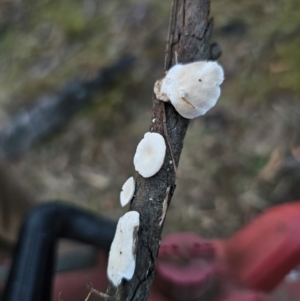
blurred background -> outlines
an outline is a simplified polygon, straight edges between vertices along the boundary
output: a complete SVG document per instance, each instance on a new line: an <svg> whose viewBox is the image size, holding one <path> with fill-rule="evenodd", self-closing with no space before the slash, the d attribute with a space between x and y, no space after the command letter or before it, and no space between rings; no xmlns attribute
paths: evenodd
<svg viewBox="0 0 300 301"><path fill-rule="evenodd" d="M152 107L152 91L155 80L162 77L165 46L171 1L147 0L63 0L0 0L0 151L2 158L0 168L0 226L1 256L7 256L15 240L19 222L33 204L55 200L63 200L116 220L128 209L119 206L120 189L127 178L135 174L132 162L137 144L149 127ZM164 233L191 230L205 237L228 237L258 213L275 204L300 199L300 126L300 72L300 2L296 0L268 0L264 1L212 0L211 14L215 20L212 42L218 42L224 52L220 61L225 70L226 77L218 104L206 115L191 121L180 162L177 186L167 217ZM118 70L113 82L106 83L85 102L84 94L79 106L68 111L68 117L53 123L56 115L46 113L33 122L29 116L60 100L79 85L94 80L101 68L111 66L128 54L136 59L126 70ZM48 119L54 128L37 135ZM73 106L71 101L63 107Z"/></svg>

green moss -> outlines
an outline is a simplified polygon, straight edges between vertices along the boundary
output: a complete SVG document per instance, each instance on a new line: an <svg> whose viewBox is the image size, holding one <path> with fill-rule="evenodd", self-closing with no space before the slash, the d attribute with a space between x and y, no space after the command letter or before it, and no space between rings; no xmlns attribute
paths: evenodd
<svg viewBox="0 0 300 301"><path fill-rule="evenodd" d="M14 32L10 32L0 36L0 54L6 54L10 53L16 48L17 44L18 43L17 38Z"/></svg>
<svg viewBox="0 0 300 301"><path fill-rule="evenodd" d="M256 175L266 164L269 160L269 157L267 156L250 156L247 161L248 161L247 167L248 165L249 167L253 173L253 175Z"/></svg>
<svg viewBox="0 0 300 301"><path fill-rule="evenodd" d="M41 6L40 13L38 16L39 19L50 20L58 25L65 32L66 36L72 39L83 33L88 28L88 23L84 15L81 7L77 3L73 1L69 1L65 0L66 1L51 1L45 5Z"/></svg>

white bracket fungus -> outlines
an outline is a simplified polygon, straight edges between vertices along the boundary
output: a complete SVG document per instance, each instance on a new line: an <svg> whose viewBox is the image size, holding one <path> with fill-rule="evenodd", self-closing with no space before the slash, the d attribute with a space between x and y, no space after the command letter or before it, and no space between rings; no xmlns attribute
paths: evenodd
<svg viewBox="0 0 300 301"><path fill-rule="evenodd" d="M137 234L139 227L139 213L136 211L129 211L123 216L119 219L114 239L111 246L109 255L107 273L109 279L112 284L117 287L121 282L123 278L129 280L133 278L136 263L135 260L136 254Z"/></svg>
<svg viewBox="0 0 300 301"><path fill-rule="evenodd" d="M135 181L133 177L131 177L123 184L122 189L122 190L120 193L120 202L122 207L126 206L132 199L135 191Z"/></svg>
<svg viewBox="0 0 300 301"><path fill-rule="evenodd" d="M203 115L216 104L221 92L220 90L220 86L224 79L224 73L222 67L217 62L209 61L201 61L183 65L179 64L175 65L170 69L162 80L157 81L154 87L154 92L157 98L163 101L170 101L173 105L179 114L188 119L192 119L199 116Z"/></svg>
<svg viewBox="0 0 300 301"><path fill-rule="evenodd" d="M133 163L134 161L135 170L137 171L145 178L151 177L159 171L164 161L166 150L166 144L163 136L157 133L153 133L147 132L144 137L140 142L137 147Z"/></svg>

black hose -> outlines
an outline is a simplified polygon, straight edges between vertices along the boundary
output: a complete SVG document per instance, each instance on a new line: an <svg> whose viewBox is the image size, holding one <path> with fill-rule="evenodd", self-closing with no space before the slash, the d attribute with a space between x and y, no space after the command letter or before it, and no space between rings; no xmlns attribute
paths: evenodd
<svg viewBox="0 0 300 301"><path fill-rule="evenodd" d="M56 202L51 202L37 207L28 215L21 229L19 240L17 244L10 273L5 289L2 301L51 301L52 280L54 272L56 247L57 241L61 238L67 238L72 239L93 245L108 251L111 243L113 239L116 227L116 223L107 219L102 218L72 206Z"/></svg>

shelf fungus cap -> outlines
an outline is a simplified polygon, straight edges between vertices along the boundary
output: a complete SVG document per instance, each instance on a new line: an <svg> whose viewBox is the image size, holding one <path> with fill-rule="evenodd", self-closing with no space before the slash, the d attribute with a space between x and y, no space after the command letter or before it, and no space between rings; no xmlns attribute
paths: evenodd
<svg viewBox="0 0 300 301"><path fill-rule="evenodd" d="M144 137L140 142L137 147L136 152L134 158L134 162L135 170L139 172L145 179L154 175L159 171L163 164L165 156L166 150L166 146L165 141L162 135L155 133L147 132Z"/></svg>
<svg viewBox="0 0 300 301"><path fill-rule="evenodd" d="M109 255L107 273L109 279L112 284L116 287L121 283L122 279L130 280L133 277L136 264L136 254L137 234L139 227L139 213L136 211L129 211L123 216L119 219L114 239L111 246Z"/></svg>
<svg viewBox="0 0 300 301"><path fill-rule="evenodd" d="M209 61L201 61L183 65L181 64L174 65L167 73L165 77L163 78L158 96L162 95L166 95L179 114L188 119L192 119L205 114L209 110L215 105L221 93L220 86L224 79L224 72L221 66L217 62Z"/></svg>
<svg viewBox="0 0 300 301"><path fill-rule="evenodd" d="M133 177L129 177L123 185L122 187L122 191L120 193L120 202L122 207L126 206L132 199L135 191L135 181Z"/></svg>

